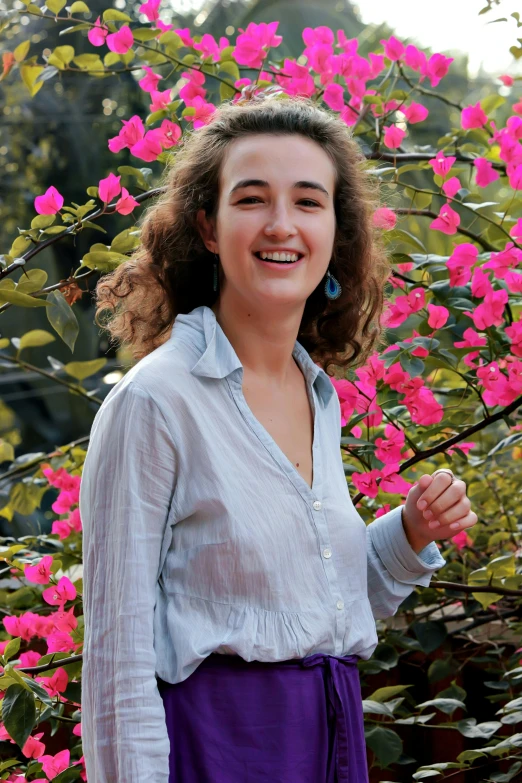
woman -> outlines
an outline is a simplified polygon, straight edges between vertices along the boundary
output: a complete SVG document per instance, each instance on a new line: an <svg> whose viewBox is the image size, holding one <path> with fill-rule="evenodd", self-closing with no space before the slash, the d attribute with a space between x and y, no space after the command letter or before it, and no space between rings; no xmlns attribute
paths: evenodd
<svg viewBox="0 0 522 783"><path fill-rule="evenodd" d="M427 586L434 571L445 564L433 539L455 534L455 530L406 525L415 512L412 502L395 509L366 526L351 502L339 449L341 406L325 369L363 363L377 341L388 267L372 232L373 192L357 147L343 123L306 100L268 100L223 106L210 124L194 133L167 172L165 193L146 213L139 252L97 284L98 312L109 310L108 330L140 360L110 392L94 419L81 487L80 506L83 523L85 639L83 669L83 743L89 783L362 783L368 781L357 660L370 658L377 642L375 619L392 615L417 584ZM430 501L452 492L452 521L473 524L460 484L443 473L432 480Z"/></svg>

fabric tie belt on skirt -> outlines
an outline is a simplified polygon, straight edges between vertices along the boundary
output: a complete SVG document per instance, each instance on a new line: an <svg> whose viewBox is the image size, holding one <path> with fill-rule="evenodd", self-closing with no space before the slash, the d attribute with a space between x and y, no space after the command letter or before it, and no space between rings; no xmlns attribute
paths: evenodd
<svg viewBox="0 0 522 783"><path fill-rule="evenodd" d="M324 666L325 670L328 699L335 715L335 767L336 774L335 783L362 783L366 776L367 764L365 748L364 727L362 716L362 704L360 682L357 666L358 655L351 655L343 657L317 653L300 660L301 665L305 667Z"/></svg>

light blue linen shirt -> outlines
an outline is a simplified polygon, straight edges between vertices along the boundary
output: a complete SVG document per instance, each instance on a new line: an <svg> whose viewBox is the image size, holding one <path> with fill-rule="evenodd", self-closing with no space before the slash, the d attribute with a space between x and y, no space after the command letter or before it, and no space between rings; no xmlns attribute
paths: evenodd
<svg viewBox="0 0 522 783"><path fill-rule="evenodd" d="M330 379L296 340L293 355L305 378L314 417L313 442L313 484L311 488L249 409L242 391L243 367L211 308L201 305L188 314L177 315L169 340L137 363L111 390L94 418L80 491L80 511L83 525L85 634L82 682L82 741L89 783L168 783L169 738L155 674L173 684L188 678L211 652L237 654L246 660L279 661L320 652L336 655L356 654L368 660L377 644L375 619L391 616L416 585L428 586L432 573L446 563L433 542L416 555L402 530L401 505L366 526L350 499L340 449L340 403Z"/></svg>

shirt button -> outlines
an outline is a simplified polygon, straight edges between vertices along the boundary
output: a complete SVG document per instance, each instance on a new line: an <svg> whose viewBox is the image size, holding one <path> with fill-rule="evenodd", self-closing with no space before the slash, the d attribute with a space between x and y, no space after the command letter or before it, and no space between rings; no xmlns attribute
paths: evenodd
<svg viewBox="0 0 522 783"><path fill-rule="evenodd" d="M330 558L332 554L332 552L330 548L326 548L323 550L323 554L324 558Z"/></svg>
<svg viewBox="0 0 522 783"><path fill-rule="evenodd" d="M318 500L317 500L313 502L313 506L314 510L318 511L321 510L322 507L322 503Z"/></svg>
<svg viewBox="0 0 522 783"><path fill-rule="evenodd" d="M342 601L338 601L336 605L338 610L342 610L344 607L344 602Z"/></svg>

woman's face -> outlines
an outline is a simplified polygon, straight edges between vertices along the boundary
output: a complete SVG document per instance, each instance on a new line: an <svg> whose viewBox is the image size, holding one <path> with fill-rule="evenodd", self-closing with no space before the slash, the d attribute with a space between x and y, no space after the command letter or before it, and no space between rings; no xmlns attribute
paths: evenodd
<svg viewBox="0 0 522 783"><path fill-rule="evenodd" d="M318 144L300 135L281 135L259 134L234 141L229 146L221 170L217 216L205 233L207 248L219 255L225 278L220 290L221 299L232 297L263 305L304 305L305 301L325 276L332 255L336 224L334 206L335 168L329 156ZM281 253L285 259L291 263L281 263ZM265 254L272 254L272 260L266 258Z"/></svg>

